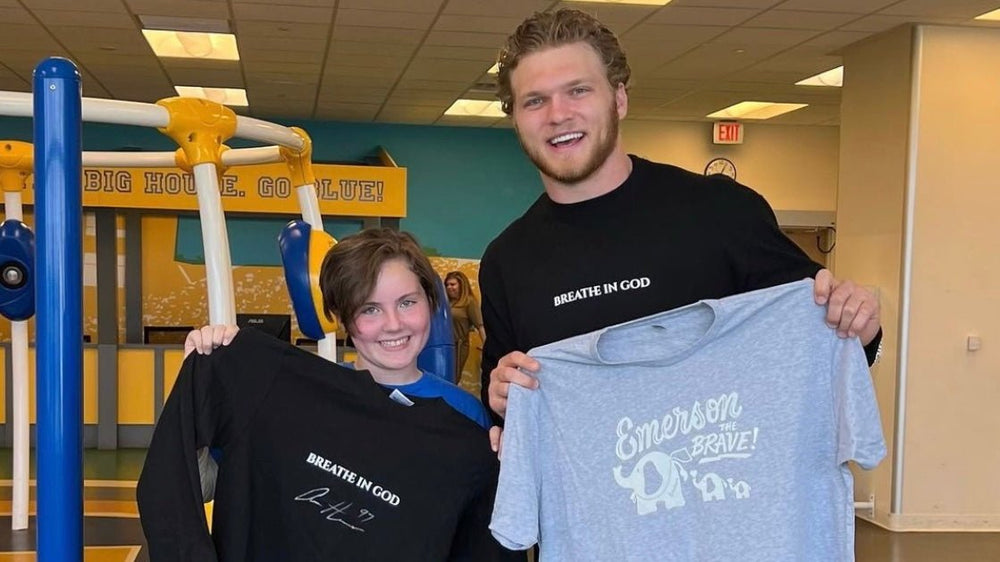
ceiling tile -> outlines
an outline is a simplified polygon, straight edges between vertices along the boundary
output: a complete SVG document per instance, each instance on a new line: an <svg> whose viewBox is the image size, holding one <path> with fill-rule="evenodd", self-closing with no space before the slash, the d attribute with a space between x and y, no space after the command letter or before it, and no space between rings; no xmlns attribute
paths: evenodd
<svg viewBox="0 0 1000 562"><path fill-rule="evenodd" d="M333 39L337 41L349 41L375 43L391 43L409 45L416 45L422 40L426 32L420 29L402 29L344 25L337 23L334 30Z"/></svg>
<svg viewBox="0 0 1000 562"><path fill-rule="evenodd" d="M969 19L998 8L996 0L904 0L887 6L881 10L879 14L896 15L904 15L922 17L943 17L956 20Z"/></svg>
<svg viewBox="0 0 1000 562"><path fill-rule="evenodd" d="M884 7L899 1L900 0L837 0L835 3L828 0L787 0L778 6L782 10L794 10L828 12L839 12L857 14L866 14L875 12Z"/></svg>
<svg viewBox="0 0 1000 562"><path fill-rule="evenodd" d="M173 16L195 18L207 18L227 20L229 16L227 3L213 0L171 0L167 2L160 0L124 0L135 15ZM78 4L75 9L80 9Z"/></svg>
<svg viewBox="0 0 1000 562"><path fill-rule="evenodd" d="M413 44L376 43L357 41L335 40L330 43L329 51L332 57L342 58L368 54L375 55L400 56L410 57L416 48Z"/></svg>
<svg viewBox="0 0 1000 562"><path fill-rule="evenodd" d="M662 8L658 6L637 5L624 3L620 4L612 3L585 3L563 2L558 7L574 8L588 13L594 16L616 33L621 34L633 26L651 16Z"/></svg>
<svg viewBox="0 0 1000 562"><path fill-rule="evenodd" d="M685 7L689 6L704 7L750 8L764 9L772 7L775 3L775 0L674 0L663 9L669 9L673 7Z"/></svg>
<svg viewBox="0 0 1000 562"><path fill-rule="evenodd" d="M769 10L743 24L748 27L814 30L824 31L833 29L861 17L858 14L830 12L783 10Z"/></svg>
<svg viewBox="0 0 1000 562"><path fill-rule="evenodd" d="M313 40L320 39L325 40L330 33L330 22L312 23L306 23L300 22L296 23L275 21L245 20L239 22L236 32L239 39L251 36L283 40L296 38Z"/></svg>
<svg viewBox="0 0 1000 562"><path fill-rule="evenodd" d="M745 47L751 45L789 47L799 44L817 36L819 32L812 30L753 28L739 27L725 33L712 41L716 43Z"/></svg>
<svg viewBox="0 0 1000 562"><path fill-rule="evenodd" d="M241 51L245 49L258 51L271 48L276 49L280 48L281 51L305 52L323 52L327 45L326 38L305 38L297 37L279 38L275 37L241 36L237 38L238 46Z"/></svg>
<svg viewBox="0 0 1000 562"><path fill-rule="evenodd" d="M245 20L261 20L269 22L301 22L306 23L329 22L334 14L331 6L321 7L295 6L282 6L277 10L274 5L266 3L255 3L233 2L233 11L239 26Z"/></svg>
<svg viewBox="0 0 1000 562"><path fill-rule="evenodd" d="M440 15L434 25L434 29L438 31L464 31L478 33L488 33L511 34L522 21L522 17L495 17L460 15Z"/></svg>
<svg viewBox="0 0 1000 562"><path fill-rule="evenodd" d="M453 92L446 91L426 90L407 88L397 88L392 94L389 100L389 104L395 104L423 106L428 105L447 108L458 98Z"/></svg>
<svg viewBox="0 0 1000 562"><path fill-rule="evenodd" d="M391 11L407 11L421 13L436 13L440 11L442 5L446 3L446 0L407 0L403 3L398 0L339 0L339 8L356 9L361 9Z"/></svg>
<svg viewBox="0 0 1000 562"><path fill-rule="evenodd" d="M553 4L552 0L507 0L500 2L493 0L449 0L445 5L442 14L478 15L487 14L499 17L514 17L520 19L524 18L535 12L543 11Z"/></svg>
<svg viewBox="0 0 1000 562"><path fill-rule="evenodd" d="M456 116L442 115L435 123L435 125L465 127L489 127L501 122L509 121L504 117L495 118L493 117L474 117Z"/></svg>
<svg viewBox="0 0 1000 562"><path fill-rule="evenodd" d="M375 120L376 122L387 123L395 123L421 125L429 125L434 123L440 117L443 110L439 108L431 108L419 106L398 106L396 107L386 107L381 110Z"/></svg>
<svg viewBox="0 0 1000 562"><path fill-rule="evenodd" d="M910 19L905 16L875 15L870 15L854 21L841 27L841 31L849 31L864 32L869 34L881 32L907 23Z"/></svg>
<svg viewBox="0 0 1000 562"><path fill-rule="evenodd" d="M464 46L484 48L494 48L499 50L507 38L507 34L489 33L457 32L447 31L432 30L425 40L425 45L456 46Z"/></svg>
<svg viewBox="0 0 1000 562"><path fill-rule="evenodd" d="M819 49L831 54L836 51L863 39L871 35L863 32L837 30L817 36L802 44L803 47L807 47Z"/></svg>
<svg viewBox="0 0 1000 562"><path fill-rule="evenodd" d="M65 10L95 12L119 12L123 10L121 0L30 0L28 3L31 9Z"/></svg>
<svg viewBox="0 0 1000 562"><path fill-rule="evenodd" d="M181 86L194 86L213 87L244 88L245 86L242 75L239 71L221 72L217 70L183 69L169 69L168 73L174 85Z"/></svg>
<svg viewBox="0 0 1000 562"><path fill-rule="evenodd" d="M400 11L387 11L348 9L337 9L336 20L337 25L369 27L427 30L435 20L434 13L419 13Z"/></svg>
<svg viewBox="0 0 1000 562"><path fill-rule="evenodd" d="M648 24L673 24L696 25L734 26L752 18L761 12L757 9L733 8L691 7L676 6L673 3L655 13L644 22Z"/></svg>
<svg viewBox="0 0 1000 562"><path fill-rule="evenodd" d="M371 121L375 116L381 106L373 104L331 103L328 104L320 103L316 110L315 115L315 119L334 120L359 121Z"/></svg>
<svg viewBox="0 0 1000 562"><path fill-rule="evenodd" d="M487 63L483 70L486 71L496 60L498 52L498 48L476 47L457 47L437 45L423 45L417 52L417 57L426 58L452 59L459 60L473 60Z"/></svg>
<svg viewBox="0 0 1000 562"><path fill-rule="evenodd" d="M680 25L652 24L648 23L637 27L621 37L625 44L638 43L650 43L654 45L659 42L673 42L696 43L710 40L728 31L730 27L703 25Z"/></svg>
<svg viewBox="0 0 1000 562"><path fill-rule="evenodd" d="M322 50L300 51L292 51L264 48L257 48L240 46L240 54L243 61L281 62L285 61L289 61L293 63L318 63L322 62L324 58L324 54Z"/></svg>

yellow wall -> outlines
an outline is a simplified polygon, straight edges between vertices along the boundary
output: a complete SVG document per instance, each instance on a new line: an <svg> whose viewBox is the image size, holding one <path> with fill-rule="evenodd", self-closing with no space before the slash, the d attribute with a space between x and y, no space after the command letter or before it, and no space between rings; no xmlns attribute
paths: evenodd
<svg viewBox="0 0 1000 562"><path fill-rule="evenodd" d="M84 265L83 270L84 283L82 291L83 301L83 334L91 336L91 341L96 343L97 329L96 272L96 238L94 213L83 213L84 232L82 240ZM125 310L123 305L125 296L123 282L124 252L124 220L118 216L117 221L118 286L119 334L120 341L124 341ZM10 341L10 322L0 320L0 341ZM34 230L34 218L32 212L25 212L22 221ZM28 320L29 340L34 341L35 327L35 316Z"/></svg>
<svg viewBox="0 0 1000 562"><path fill-rule="evenodd" d="M93 348L85 348L83 358L83 377L82 381L83 399L83 423L88 424L97 424L98 416L97 356L97 350ZM34 348L29 348L28 353L29 417L29 423L36 423L36 357Z"/></svg>
<svg viewBox="0 0 1000 562"><path fill-rule="evenodd" d="M648 159L673 164L700 174L711 157L721 156L729 158L737 166L737 180L762 194L776 210L835 210L838 178L839 129L831 126L816 127L746 124L743 145L712 145L712 122L694 123L664 121L626 120L621 127L625 150Z"/></svg>
<svg viewBox="0 0 1000 562"><path fill-rule="evenodd" d="M119 349L118 354L118 394L117 398L118 406L118 424L123 425L152 425L154 421L154 349Z"/></svg>
<svg viewBox="0 0 1000 562"><path fill-rule="evenodd" d="M845 51L845 85L842 114L841 182L839 198L839 239L834 270L879 287L887 336L883 361L874 372L887 438L893 439L894 400L900 391L896 377L905 377L905 419L901 469L893 477L902 480L900 511L889 514L892 456L871 478L859 480L859 488L871 487L877 495L877 521L893 529L1000 529L1000 487L995 483L1000 451L992 436L1000 433L996 405L1000 400L1000 355L993 346L1000 338L996 317L1000 309L1000 293L992 286L1000 271L994 225L1000 206L992 164L997 158L993 131L1000 125L1000 83L995 74L1000 65L1000 30L968 28L924 27L896 29ZM912 248L910 306L904 300L905 248ZM972 333L982 338L983 350L966 351L966 337ZM910 111L917 123L908 142ZM913 231L912 241L906 242L905 229L909 223ZM914 81L909 74L914 63L919 73ZM909 329L908 347L901 338Z"/></svg>
<svg viewBox="0 0 1000 562"><path fill-rule="evenodd" d="M1000 449L994 437L1000 433L1000 417L996 409L1000 399L1000 354L995 346L1000 340L1000 295L995 286L1000 274L996 226L1000 203L994 164L997 160L996 130L1000 127L1000 29L924 27L923 32L918 141L916 148L916 192L914 222L913 284L910 331L904 494L904 513L943 525L953 519L961 526L985 526L1000 530L1000 487L997 483ZM965 349L967 335L978 334L984 342L982 351L970 352Z"/></svg>
<svg viewBox="0 0 1000 562"><path fill-rule="evenodd" d="M206 274L204 265L175 262L176 216L149 216L142 217L142 236L143 326L201 326L208 324ZM282 267L235 266L232 271L236 311L291 314L292 308L285 286ZM293 316L293 338L301 337Z"/></svg>
<svg viewBox="0 0 1000 562"><path fill-rule="evenodd" d="M848 50L844 55L846 73L841 110L840 186L838 193L838 241L832 266L835 274L878 288L884 332L882 357L872 373L889 453L880 466L872 472L856 471L856 499L866 501L871 493L876 497L876 521L888 525L891 497L897 361L900 309L900 294L907 139L910 99L910 29L902 28Z"/></svg>

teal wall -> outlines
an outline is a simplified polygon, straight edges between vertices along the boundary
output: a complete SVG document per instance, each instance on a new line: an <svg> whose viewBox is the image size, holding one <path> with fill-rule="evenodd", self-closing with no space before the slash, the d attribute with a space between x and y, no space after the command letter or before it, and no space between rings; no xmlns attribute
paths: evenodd
<svg viewBox="0 0 1000 562"><path fill-rule="evenodd" d="M280 124L301 126L312 136L315 162L349 162L362 160L380 146L385 147L399 165L408 168L408 210L401 227L415 234L424 246L448 257L479 258L489 241L533 202L543 189L537 172L522 152L512 130L464 127L439 127L383 124L304 121L285 121ZM174 150L173 142L152 129L85 123L83 138L84 150L118 150L125 147L147 150ZM242 232L260 228L261 221L230 220L230 241L235 255L241 246L256 246L256 238ZM0 118L0 138L31 141L31 122L21 118ZM201 240L196 221L185 221L185 239ZM235 147L248 145L235 141L230 144ZM265 255L252 260L271 261Z"/></svg>

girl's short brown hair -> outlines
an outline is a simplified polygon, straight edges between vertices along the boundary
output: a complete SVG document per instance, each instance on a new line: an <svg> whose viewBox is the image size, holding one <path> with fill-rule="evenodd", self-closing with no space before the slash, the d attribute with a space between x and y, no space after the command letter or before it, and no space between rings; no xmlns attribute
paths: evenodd
<svg viewBox="0 0 1000 562"><path fill-rule="evenodd" d="M352 333L355 316L374 290L383 264L392 259L403 259L417 277L429 304L432 316L440 301L437 287L439 279L420 247L415 237L408 233L385 228L372 228L346 237L331 248L325 257L320 270L319 283L327 318L337 316L348 332Z"/></svg>

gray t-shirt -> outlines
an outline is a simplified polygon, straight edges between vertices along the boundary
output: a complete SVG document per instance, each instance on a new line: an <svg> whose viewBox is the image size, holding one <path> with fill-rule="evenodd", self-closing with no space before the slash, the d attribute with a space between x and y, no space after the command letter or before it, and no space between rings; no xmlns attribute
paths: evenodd
<svg viewBox="0 0 1000 562"><path fill-rule="evenodd" d="M846 464L849 459L871 469L883 458L886 450L868 366L858 338L842 339L824 323L825 307L814 304L811 279L716 300L710 300L536 348L528 353L540 362L538 391L510 386L499 486L490 529L503 546L521 550L539 542L542 562L701 561L848 561L854 559L853 478Z"/></svg>

